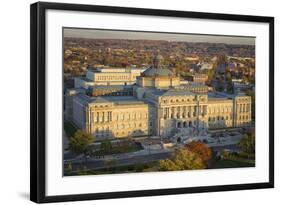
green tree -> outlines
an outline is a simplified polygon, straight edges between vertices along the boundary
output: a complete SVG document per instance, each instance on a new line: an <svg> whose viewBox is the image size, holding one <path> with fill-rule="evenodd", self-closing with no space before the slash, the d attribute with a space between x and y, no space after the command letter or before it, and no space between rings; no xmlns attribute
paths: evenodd
<svg viewBox="0 0 281 205"><path fill-rule="evenodd" d="M253 133L247 133L249 134L245 134L241 140L239 144L238 144L241 150L248 155L248 158L250 158L250 156L255 154L255 134Z"/></svg>
<svg viewBox="0 0 281 205"><path fill-rule="evenodd" d="M70 161L67 165L66 169L65 167L65 172L66 174L70 174L72 171L72 164Z"/></svg>
<svg viewBox="0 0 281 205"><path fill-rule="evenodd" d="M77 175L88 175L89 173L86 166L84 166L83 169L79 169L77 173Z"/></svg>
<svg viewBox="0 0 281 205"><path fill-rule="evenodd" d="M232 81L232 77L230 71L227 71L226 76L226 81L231 83Z"/></svg>
<svg viewBox="0 0 281 205"><path fill-rule="evenodd" d="M92 135L80 130L77 130L74 135L74 136L70 138L69 145L70 150L75 153L77 154L81 154L83 153L85 154L88 150L88 146L94 141L94 137Z"/></svg>
<svg viewBox="0 0 281 205"><path fill-rule="evenodd" d="M104 165L106 166L107 170L107 171L111 170L109 169L115 166L116 166L117 162L115 159L109 159L104 161Z"/></svg>
<svg viewBox="0 0 281 205"><path fill-rule="evenodd" d="M104 153L109 153L112 149L112 144L110 140L106 139L107 140L103 140L101 143L100 148Z"/></svg>
<svg viewBox="0 0 281 205"><path fill-rule="evenodd" d="M183 149L175 152L171 159L161 160L160 161L160 165L159 163L160 170L165 171L187 170L199 169L203 169L206 168L204 161L203 161L199 155L187 149Z"/></svg>

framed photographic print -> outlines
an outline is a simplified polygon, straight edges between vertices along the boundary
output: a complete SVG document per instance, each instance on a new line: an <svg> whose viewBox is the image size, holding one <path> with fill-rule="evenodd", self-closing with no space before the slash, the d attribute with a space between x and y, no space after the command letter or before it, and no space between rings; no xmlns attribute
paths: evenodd
<svg viewBox="0 0 281 205"><path fill-rule="evenodd" d="M31 5L31 178L31 200L37 203L130 197L266 188L274 188L274 17L269 17L133 8L39 2Z"/></svg>

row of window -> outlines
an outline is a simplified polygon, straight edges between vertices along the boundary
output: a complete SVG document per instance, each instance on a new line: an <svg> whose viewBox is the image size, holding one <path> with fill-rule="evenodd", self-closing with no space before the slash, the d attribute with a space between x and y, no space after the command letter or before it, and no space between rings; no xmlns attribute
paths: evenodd
<svg viewBox="0 0 281 205"><path fill-rule="evenodd" d="M133 130L135 131L131 131L125 132L125 131L110 133L112 132L107 132L103 131L95 132L95 135L98 137L110 137L115 135L117 136L121 135L122 136L137 135L140 135L147 134L148 130Z"/></svg>
<svg viewBox="0 0 281 205"><path fill-rule="evenodd" d="M210 117L208 119L209 122L222 121L231 119L229 120L232 120L232 116L230 115L231 116L227 116L223 117L225 116Z"/></svg>
<svg viewBox="0 0 281 205"><path fill-rule="evenodd" d="M208 112L209 114L218 113L225 113L232 112L232 107L212 107L214 108L209 107Z"/></svg>
<svg viewBox="0 0 281 205"><path fill-rule="evenodd" d="M120 129L135 128L145 128L146 126L146 124L138 123L134 123L130 124L117 124L112 127L112 129ZM109 127L102 127L100 128L96 128L96 132L103 131L109 131ZM149 125L152 126L152 124Z"/></svg>
<svg viewBox="0 0 281 205"><path fill-rule="evenodd" d="M128 80L129 78L129 76L98 76L97 75L96 80L104 80L102 81L111 80Z"/></svg>
<svg viewBox="0 0 281 205"><path fill-rule="evenodd" d="M195 121L191 122L193 121L185 122L187 121L183 122L178 122L177 124L177 128L183 128L192 127L192 126L197 124L197 122Z"/></svg>
<svg viewBox="0 0 281 205"><path fill-rule="evenodd" d="M173 119L180 119L181 117L184 118L196 117L196 115L197 117L196 112L191 112L193 113L188 112L187 114L183 113L182 114L176 113L178 114L171 113L170 118ZM163 115L164 119L168 119L169 115L165 114ZM200 114L202 115L202 117L206 116L203 114L205 113Z"/></svg>
<svg viewBox="0 0 281 205"><path fill-rule="evenodd" d="M146 119L148 118L148 114L146 113L129 113L125 114L121 113L122 114L117 114L116 116L116 120L135 120Z"/></svg>
<svg viewBox="0 0 281 205"><path fill-rule="evenodd" d="M123 91L115 90L117 91L111 90L107 90L109 91L97 91L93 92L93 96L132 96L133 94L133 92L131 91ZM102 107L101 105L100 107Z"/></svg>
<svg viewBox="0 0 281 205"><path fill-rule="evenodd" d="M237 106L239 110L239 112L249 112L250 110L250 104L243 104L241 105L237 105Z"/></svg>
<svg viewBox="0 0 281 205"><path fill-rule="evenodd" d="M92 116L94 117L94 122L98 122L96 123L103 122L111 122L112 120L112 112L110 111L108 112L97 112L96 115Z"/></svg>
<svg viewBox="0 0 281 205"><path fill-rule="evenodd" d="M249 120L250 118L248 115L244 116L245 115L241 116L241 114L238 119L241 120Z"/></svg>
<svg viewBox="0 0 281 205"><path fill-rule="evenodd" d="M183 111L181 112L192 112L197 111L198 106L182 106L180 107L175 107L165 108L163 109L164 113L175 112L175 111L179 112ZM199 106L199 112L202 112L200 113L205 112L206 114L207 110L207 106Z"/></svg>
<svg viewBox="0 0 281 205"><path fill-rule="evenodd" d="M192 99L188 98L186 99L179 99L173 100L175 99L167 100L163 100L163 103L168 103L168 102L172 103L177 102L175 103L182 102L192 102L193 100L193 102L197 100L194 98Z"/></svg>
<svg viewBox="0 0 281 205"><path fill-rule="evenodd" d="M113 119L111 110L110 112L97 112L97 113L93 115L94 121L95 122L99 123L100 122L111 122L113 120L121 121L126 120L135 120L146 119L148 118L148 114L146 113L123 113L115 115L114 119Z"/></svg>
<svg viewBox="0 0 281 205"><path fill-rule="evenodd" d="M230 120L228 119L232 120L232 116L230 115L231 116L227 116L223 117L225 116L210 117L209 117L208 121L211 122L213 122L217 120L217 121ZM238 119L241 120L248 120L251 118L247 115L245 116L239 116Z"/></svg>

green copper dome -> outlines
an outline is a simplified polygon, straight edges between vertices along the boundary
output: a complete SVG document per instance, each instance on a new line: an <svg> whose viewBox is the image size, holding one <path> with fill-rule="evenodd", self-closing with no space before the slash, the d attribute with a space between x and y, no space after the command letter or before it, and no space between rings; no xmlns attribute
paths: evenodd
<svg viewBox="0 0 281 205"><path fill-rule="evenodd" d="M149 77L160 76L173 76L173 72L170 70L166 68L157 68L151 67L149 68L143 72L143 76Z"/></svg>
<svg viewBox="0 0 281 205"><path fill-rule="evenodd" d="M173 72L170 70L166 68L163 68L162 63L164 59L160 54L157 54L153 59L153 66L152 66L143 72L142 76L152 77L157 76L173 76Z"/></svg>

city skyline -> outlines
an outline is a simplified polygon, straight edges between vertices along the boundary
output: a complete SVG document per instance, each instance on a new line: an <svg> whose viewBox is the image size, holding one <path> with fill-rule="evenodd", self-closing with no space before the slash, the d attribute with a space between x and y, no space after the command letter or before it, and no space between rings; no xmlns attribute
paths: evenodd
<svg viewBox="0 0 281 205"><path fill-rule="evenodd" d="M63 33L64 37L80 38L97 39L113 39L136 40L163 40L171 42L180 42L203 43L221 43L239 45L255 45L255 37L241 36L226 36L206 34L200 34L168 33L151 32L133 31L125 31L93 29L71 28L64 28Z"/></svg>

